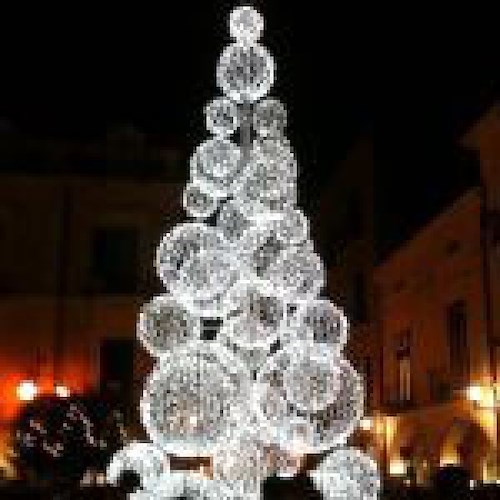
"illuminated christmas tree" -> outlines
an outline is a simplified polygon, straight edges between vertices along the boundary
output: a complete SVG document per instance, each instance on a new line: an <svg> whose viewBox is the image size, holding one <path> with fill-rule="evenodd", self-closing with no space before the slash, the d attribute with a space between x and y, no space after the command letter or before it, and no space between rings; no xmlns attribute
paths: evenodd
<svg viewBox="0 0 500 500"><path fill-rule="evenodd" d="M142 421L152 443L133 442L115 455L108 469L108 479L115 483L123 470L133 470L141 476L142 488L132 493L131 498L259 499L263 481L272 474L291 478L299 469L304 455L331 451L310 477L326 499L377 499L380 481L375 463L361 452L345 445L363 415L364 382L341 353L348 337L348 322L341 309L320 295L325 285L325 268L309 237L309 222L297 205L297 164L289 141L285 138L286 110L282 103L268 95L275 80L275 62L267 50L259 42L264 25L262 16L250 6L233 9L228 27L234 42L224 49L216 68L217 85L223 93L205 107L206 126L211 136L195 150L190 163L191 178L184 191L183 204L190 220L179 225L164 236L157 250L156 269L167 291L142 307L138 324L138 337L157 363L146 382L140 406ZM212 458L210 471L191 472L170 470L169 456ZM220 322L215 338L207 339L203 326L206 319Z"/></svg>

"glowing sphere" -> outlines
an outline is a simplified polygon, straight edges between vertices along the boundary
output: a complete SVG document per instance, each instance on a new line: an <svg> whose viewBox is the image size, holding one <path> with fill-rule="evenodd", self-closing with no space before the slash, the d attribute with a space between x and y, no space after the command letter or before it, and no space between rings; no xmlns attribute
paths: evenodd
<svg viewBox="0 0 500 500"><path fill-rule="evenodd" d="M212 345L208 341L192 349L178 349L174 352L161 358L159 362L147 380L140 406L142 420L151 440L167 452L183 456L206 456L220 442L229 439L236 426L245 402L250 397L249 375L245 366L227 349L220 345Z"/></svg>
<svg viewBox="0 0 500 500"><path fill-rule="evenodd" d="M248 268L254 275L254 281L257 277L262 279L266 277L266 272L270 267L280 256L284 249L284 245L278 238L275 228L271 222L263 220L251 225L243 234L239 242L240 262Z"/></svg>
<svg viewBox="0 0 500 500"><path fill-rule="evenodd" d="M243 433L236 440L226 443L222 446L214 450L213 459L213 472L214 478L227 484L236 493L239 498L252 499L259 499L262 486L262 483L270 473L270 465L267 459L266 452L262 444L257 439L254 433L247 434Z"/></svg>
<svg viewBox="0 0 500 500"><path fill-rule="evenodd" d="M322 384L305 380L299 388L291 389L289 384L299 377L287 375L287 370L292 369L294 364L305 366L302 362L310 353L301 343L291 343L276 352L257 373L256 407L257 413L263 424L268 426L272 442L293 453L317 453L336 445L343 444L358 425L363 415L364 405L364 386L362 378L345 359L338 357L333 367L336 371L333 381L333 397L325 393ZM304 378L315 374L304 372ZM309 396L312 392L312 399L308 401L305 395Z"/></svg>
<svg viewBox="0 0 500 500"><path fill-rule="evenodd" d="M175 349L176 347L199 340L200 336L200 319L195 316L180 303L170 295L165 294L155 297L142 307L139 315L137 333L139 339L152 356L158 357Z"/></svg>
<svg viewBox="0 0 500 500"><path fill-rule="evenodd" d="M265 270L262 277L270 283L277 294L288 298L292 301L297 300L306 300L317 296L325 284L326 272L323 264L319 256L313 251L309 245L301 245L299 246L293 246L285 249L278 256Z"/></svg>
<svg viewBox="0 0 500 500"><path fill-rule="evenodd" d="M316 470L309 473L315 486L327 500L336 500L340 498L348 498L352 500L378 500L381 482L376 462L359 450L352 448L339 448L333 450L321 463Z"/></svg>
<svg viewBox="0 0 500 500"><path fill-rule="evenodd" d="M289 245L292 244L299 244L305 241L309 236L309 222L303 212L299 209L288 206L284 208L284 209L276 219L274 223L277 237L280 241Z"/></svg>
<svg viewBox="0 0 500 500"><path fill-rule="evenodd" d="M233 134L239 126L238 110L235 103L229 99L224 97L216 98L206 105L205 110L206 127L209 132L220 137L227 137Z"/></svg>
<svg viewBox="0 0 500 500"><path fill-rule="evenodd" d="M222 338L226 338L232 343L248 349L257 348L267 348L277 340L280 326L284 318L284 305L280 299L264 292L253 283L245 283L231 290L229 299L231 311L222 328L220 334Z"/></svg>
<svg viewBox="0 0 500 500"><path fill-rule="evenodd" d="M157 484L152 484L147 488L135 492L130 496L130 500L170 500L183 498L189 500L239 500L229 488L224 483L204 477L197 472L187 471L170 471L162 474L158 479Z"/></svg>
<svg viewBox="0 0 500 500"><path fill-rule="evenodd" d="M197 254L180 269L180 278L175 287L175 292L189 309L200 315L208 317L215 317L224 315L224 307L227 295L231 289L240 279L242 270L237 259L227 251L219 251L204 251Z"/></svg>
<svg viewBox="0 0 500 500"><path fill-rule="evenodd" d="M245 208L249 216L255 216L263 213L266 215L270 212L277 212L295 204L297 200L297 163L287 141L266 140L264 141L254 141L249 165L245 171L240 185L234 196Z"/></svg>
<svg viewBox="0 0 500 500"><path fill-rule="evenodd" d="M202 223L192 222L186 222L176 226L173 230L164 235L157 249L155 263L158 274L164 285L169 291L179 279L181 267L195 255L202 250L210 250L219 249L223 247L225 243L222 233L215 228Z"/></svg>
<svg viewBox="0 0 500 500"><path fill-rule="evenodd" d="M251 222L245 214L245 211L236 200L230 199L223 204L219 212L216 225L221 231L227 240L232 243L237 243L238 241L250 226Z"/></svg>
<svg viewBox="0 0 500 500"><path fill-rule="evenodd" d="M216 75L218 85L225 95L237 103L252 102L257 101L268 93L274 83L275 75L275 64L273 58L265 48L257 44L248 44L237 42L226 47L218 61Z"/></svg>
<svg viewBox="0 0 500 500"><path fill-rule="evenodd" d="M287 114L284 105L276 99L268 98L257 103L255 107L253 123L255 129L258 135L264 138L279 137L283 134L287 121Z"/></svg>
<svg viewBox="0 0 500 500"><path fill-rule="evenodd" d="M117 485L123 473L128 472L134 472L140 477L142 486L145 487L155 484L158 478L164 471L169 470L169 462L168 458L162 450L154 444L136 441L132 441L115 453L107 467L106 474L106 478L109 483Z"/></svg>
<svg viewBox="0 0 500 500"><path fill-rule="evenodd" d="M297 351L292 351L292 356L288 367L283 374L283 386L285 390L287 401L300 410L308 412L317 412L324 409L337 398L341 383L341 371L339 365L339 359L335 356L333 351L320 344L308 344L298 343L294 345Z"/></svg>
<svg viewBox="0 0 500 500"><path fill-rule="evenodd" d="M251 7L249 6L242 6L232 10L229 21L229 29L231 37L237 40L237 41L250 44L257 41L260 37L264 27L264 20L260 13Z"/></svg>
<svg viewBox="0 0 500 500"><path fill-rule="evenodd" d="M188 215L194 218L201 219L205 219L211 216L216 210L218 206L218 199L212 195L209 187L200 182L190 182L185 188L183 194L183 207Z"/></svg>
<svg viewBox="0 0 500 500"><path fill-rule="evenodd" d="M313 299L297 303L299 304L293 318L292 329L299 338L306 338L315 342L329 344L340 350L344 347L348 339L349 325L347 318L341 309L327 299Z"/></svg>
<svg viewBox="0 0 500 500"><path fill-rule="evenodd" d="M210 194L215 197L224 197L231 193L234 184L241 176L240 150L238 146L233 143L229 140L224 138L215 137L202 143L195 151L190 160L190 165L191 179L202 183L210 189Z"/></svg>

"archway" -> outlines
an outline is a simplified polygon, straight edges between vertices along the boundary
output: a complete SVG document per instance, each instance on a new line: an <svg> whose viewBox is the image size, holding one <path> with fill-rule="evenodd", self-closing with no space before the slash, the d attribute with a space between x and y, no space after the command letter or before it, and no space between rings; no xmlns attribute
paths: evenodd
<svg viewBox="0 0 500 500"><path fill-rule="evenodd" d="M410 436L400 445L400 455L408 463L408 478L412 483L423 484L428 482L430 478L431 467L432 459L433 443L431 435L424 429L418 429L415 433Z"/></svg>
<svg viewBox="0 0 500 500"><path fill-rule="evenodd" d="M443 435L440 446L440 466L451 464L460 465L469 471L472 478L479 479L483 478L484 469L494 450L494 444L490 442L485 432L477 423L462 419L454 419Z"/></svg>

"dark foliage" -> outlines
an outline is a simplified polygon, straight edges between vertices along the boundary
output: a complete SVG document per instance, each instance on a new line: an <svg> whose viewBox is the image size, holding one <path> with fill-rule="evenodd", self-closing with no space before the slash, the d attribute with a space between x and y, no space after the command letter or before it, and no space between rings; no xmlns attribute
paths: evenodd
<svg viewBox="0 0 500 500"><path fill-rule="evenodd" d="M467 499L471 498L470 483L470 476L466 469L458 466L447 466L437 470L433 477L433 483L434 489L439 498L445 498L450 500L459 499Z"/></svg>
<svg viewBox="0 0 500 500"><path fill-rule="evenodd" d="M77 483L87 469L103 470L113 453L120 447L123 440L123 429L120 415L110 403L97 396L85 395L87 396L75 396L65 399L53 397L42 397L27 405L20 414L15 425L15 449L18 469L22 476L32 475L38 480L44 480L50 483Z"/></svg>

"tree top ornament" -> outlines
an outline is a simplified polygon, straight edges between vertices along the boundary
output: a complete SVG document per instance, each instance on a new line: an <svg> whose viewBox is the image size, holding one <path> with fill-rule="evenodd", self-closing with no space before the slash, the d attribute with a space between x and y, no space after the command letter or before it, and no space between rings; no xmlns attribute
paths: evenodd
<svg viewBox="0 0 500 500"><path fill-rule="evenodd" d="M140 341L157 362L146 382L140 405L141 418L151 443L132 442L115 454L108 468L108 481L116 483L121 472L131 469L141 476L141 487L129 497L135 499L171 499L183 496L190 499L259 500L263 481L269 476L293 477L298 471L306 454L330 453L309 476L326 499L367 500L378 498L380 479L374 460L345 444L364 414L364 381L343 355L349 327L344 311L321 295L325 285L325 268L309 237L309 221L297 205L297 163L291 145L285 136L286 108L277 98L267 97L275 80L275 61L260 41L264 27L264 17L249 5L235 8L229 16L229 32L234 41L223 50L216 67L216 82L223 94L207 104L204 110L207 131L212 135L195 149L190 161L190 179L183 193L183 206L189 218L164 235L157 249L155 267L167 291L141 307L137 330ZM172 471L169 456L211 457L210 471ZM206 335L205 320L217 321L216 337Z"/></svg>

